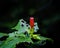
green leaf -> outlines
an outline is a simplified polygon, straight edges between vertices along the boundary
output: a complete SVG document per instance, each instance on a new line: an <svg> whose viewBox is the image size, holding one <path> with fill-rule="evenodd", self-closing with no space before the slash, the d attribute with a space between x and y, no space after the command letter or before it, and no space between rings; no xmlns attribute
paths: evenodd
<svg viewBox="0 0 60 48"><path fill-rule="evenodd" d="M0 33L0 38L4 36L8 36L8 34L2 33Z"/></svg>
<svg viewBox="0 0 60 48"><path fill-rule="evenodd" d="M14 29L19 30L20 28L20 22L18 22L16 26L11 29Z"/></svg>
<svg viewBox="0 0 60 48"><path fill-rule="evenodd" d="M40 36L40 40L53 40L51 38L47 38L47 37Z"/></svg>
<svg viewBox="0 0 60 48"><path fill-rule="evenodd" d="M0 46L3 45L4 41L0 41Z"/></svg>
<svg viewBox="0 0 60 48"><path fill-rule="evenodd" d="M26 42L31 42L32 44L32 42L31 38L25 37L11 37L7 38L7 39L4 43L0 48L9 48L7 47L11 48L15 48L15 45L19 43Z"/></svg>

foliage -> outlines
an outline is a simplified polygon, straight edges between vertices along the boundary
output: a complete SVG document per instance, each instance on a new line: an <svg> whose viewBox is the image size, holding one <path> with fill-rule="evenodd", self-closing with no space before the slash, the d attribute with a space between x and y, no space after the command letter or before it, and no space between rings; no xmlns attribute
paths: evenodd
<svg viewBox="0 0 60 48"><path fill-rule="evenodd" d="M42 36L41 36L38 34L32 34L34 33L33 29L31 29L27 30L26 34L25 32L20 33L20 28L21 30L20 26L20 22L18 22L18 24L13 28L11 29L15 29L18 30L8 34L4 33L0 33L0 38L2 38L4 36L8 36L6 40L2 41L0 41L0 48L15 48L17 46L15 45L23 42L27 42L32 44L36 43L39 44L43 45L47 43L45 42L42 44L42 41L46 40L44 41L48 40L52 40L50 38L46 38ZM35 42L32 40L32 38L36 40L39 40Z"/></svg>

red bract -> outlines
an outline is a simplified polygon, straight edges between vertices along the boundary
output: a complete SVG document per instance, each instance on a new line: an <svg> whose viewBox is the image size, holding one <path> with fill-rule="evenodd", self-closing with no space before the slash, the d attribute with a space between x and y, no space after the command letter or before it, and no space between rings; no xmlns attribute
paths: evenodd
<svg viewBox="0 0 60 48"><path fill-rule="evenodd" d="M30 17L30 27L33 28L34 26L34 17Z"/></svg>

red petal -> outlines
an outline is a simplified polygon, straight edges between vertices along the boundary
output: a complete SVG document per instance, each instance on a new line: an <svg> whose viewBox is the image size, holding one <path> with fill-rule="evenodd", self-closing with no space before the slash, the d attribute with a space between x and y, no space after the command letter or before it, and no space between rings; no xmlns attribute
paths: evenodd
<svg viewBox="0 0 60 48"><path fill-rule="evenodd" d="M32 29L34 26L34 17L30 17L30 25Z"/></svg>

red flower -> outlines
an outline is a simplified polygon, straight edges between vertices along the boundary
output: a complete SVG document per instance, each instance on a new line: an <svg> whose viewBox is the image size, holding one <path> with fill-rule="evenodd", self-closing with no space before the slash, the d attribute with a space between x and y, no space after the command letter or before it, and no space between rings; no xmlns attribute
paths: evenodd
<svg viewBox="0 0 60 48"><path fill-rule="evenodd" d="M30 17L30 27L33 28L34 26L34 17Z"/></svg>

